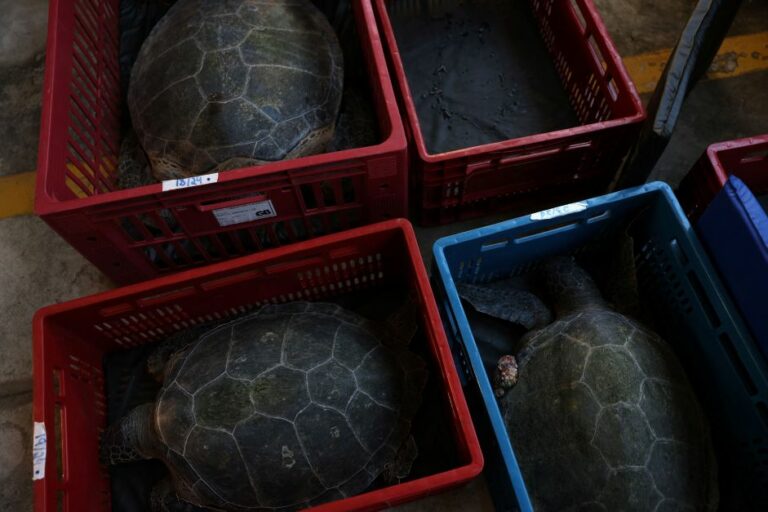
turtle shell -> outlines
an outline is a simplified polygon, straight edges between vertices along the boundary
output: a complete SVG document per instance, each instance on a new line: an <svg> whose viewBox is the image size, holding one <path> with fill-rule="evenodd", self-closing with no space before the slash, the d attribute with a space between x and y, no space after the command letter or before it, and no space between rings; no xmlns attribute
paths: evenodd
<svg viewBox="0 0 768 512"><path fill-rule="evenodd" d="M324 151L332 136L342 96L343 76L343 56L335 33L323 14L308 0L179 0L156 25L142 46L132 71L127 99L133 125L156 179L170 179L302 156Z"/></svg>
<svg viewBox="0 0 768 512"><path fill-rule="evenodd" d="M329 303L291 303L266 306L252 314L207 332L174 356L155 407L158 437L165 446L165 457L179 498L208 508L289 510L361 493L394 461L398 450L409 436L411 420L418 406L425 376L423 361L401 345L389 344L370 329L365 319Z"/></svg>
<svg viewBox="0 0 768 512"><path fill-rule="evenodd" d="M717 506L716 467L713 450L702 412L679 363L664 341L655 334L627 317L607 309L588 309L562 317L546 327L528 334L518 355L519 381L499 402L530 496L537 511L571 510L586 511L715 510Z"/></svg>

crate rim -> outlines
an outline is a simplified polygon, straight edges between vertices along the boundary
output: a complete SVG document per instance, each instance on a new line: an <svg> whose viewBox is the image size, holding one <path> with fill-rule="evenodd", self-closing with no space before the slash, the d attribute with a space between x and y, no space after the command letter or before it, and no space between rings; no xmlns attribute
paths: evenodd
<svg viewBox="0 0 768 512"><path fill-rule="evenodd" d="M730 150L737 149L759 144L768 143L768 133L764 134L758 135L743 138L713 143L708 146L705 152L712 169L718 181L719 188L723 187L727 181L730 175L725 168L719 156L719 152Z"/></svg>
<svg viewBox="0 0 768 512"><path fill-rule="evenodd" d="M444 255L444 251L447 247L489 235L495 234L500 231L510 229L523 224L527 224L529 215L524 214L513 218L439 238L433 245L433 256L439 264L444 264L447 272L447 262ZM654 181L639 186L577 201L586 204L588 208L598 203L603 204L615 202L620 200L653 192L661 193L668 199L683 222L683 227L689 234L692 230L691 225L677 201L671 186L661 181ZM560 220L564 221L577 216L581 212L575 212L556 217Z"/></svg>
<svg viewBox="0 0 768 512"><path fill-rule="evenodd" d="M348 238L368 235L374 233L391 230L403 231L411 250L411 242L417 244L412 226L407 219L399 218L375 223L309 239L304 241L285 245L199 267L192 268L148 280L116 287L112 289L45 306L37 310L34 317L43 319L64 312L91 305L97 302L119 299L134 295L139 292L158 289L176 285L202 276L235 270L240 267L286 256L299 250L313 249Z"/></svg>
<svg viewBox="0 0 768 512"><path fill-rule="evenodd" d="M44 371L44 344L48 320L58 314L103 302L130 297L142 292L155 291L183 284L201 276L212 276L253 264L269 261L341 241L387 231L400 232L407 246L408 258L415 272L415 285L424 299L427 316L425 320L433 326L437 356L443 375L449 402L459 417L460 434L467 443L468 461L457 467L410 481L367 492L315 507L318 512L345 510L369 505L372 499L379 503L397 503L414 499L426 489L432 490L431 494L445 490L457 481L469 481L482 473L484 458L448 342L412 225L405 219L392 219L316 238L300 243L275 248L211 265L200 267L64 302L47 306L37 310L33 318L33 422L45 422L47 406L45 400L48 376ZM45 511L47 488L44 479L34 481L35 510ZM343 507L339 507L339 501L343 501Z"/></svg>
<svg viewBox="0 0 768 512"><path fill-rule="evenodd" d="M610 59L618 71L614 79L628 90L635 113L631 115L612 120L590 123L548 132L529 135L486 144L439 153L428 153L405 70L396 40L393 27L385 6L387 0L372 0L375 4L379 20L382 26L387 45L393 57L394 78L402 95L408 123L413 135L414 145L421 160L427 163L434 164L454 159L486 154L491 152L512 149L523 146L529 146L560 139L567 136L575 136L587 134L602 130L641 122L646 119L647 114L636 88L592 0L582 0L586 8L584 15L592 19L596 30L601 39L606 42L607 54L605 58Z"/></svg>
<svg viewBox="0 0 768 512"><path fill-rule="evenodd" d="M34 214L40 216L77 210L84 208L109 204L118 201L142 200L151 196L154 200L187 198L200 190L190 189L162 191L162 182L121 190L114 190L85 197L60 200L50 193L48 185L51 175L48 171L55 138L53 131L54 120L66 116L69 96L56 97L53 93L59 82L66 82L70 69L62 65L62 59L58 58L63 27L58 23L49 23L47 31L46 55L39 140L46 142L40 144L38 151L34 205ZM385 100L386 110L390 123L389 131L381 142L375 145L317 154L299 158L274 162L259 166L252 166L219 172L218 184L249 178L255 178L281 171L295 171L297 163L302 167L327 165L330 171L335 164L384 153L401 151L407 148L404 126L395 101ZM382 40L370 1L357 3L371 31L374 65L377 70L387 69ZM377 74L384 89L383 94L384 98L395 98L395 93L392 78L384 76L380 70ZM71 0L50 0L48 20L59 19L58 10Z"/></svg>

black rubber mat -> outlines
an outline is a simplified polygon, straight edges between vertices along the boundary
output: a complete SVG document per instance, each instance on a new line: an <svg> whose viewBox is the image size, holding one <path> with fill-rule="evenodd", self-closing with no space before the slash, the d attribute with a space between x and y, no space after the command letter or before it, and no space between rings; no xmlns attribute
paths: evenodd
<svg viewBox="0 0 768 512"><path fill-rule="evenodd" d="M450 0L423 2L408 0L390 0L387 5L428 152L434 154L575 126L579 124L541 37L535 20L527 2L522 0Z"/></svg>

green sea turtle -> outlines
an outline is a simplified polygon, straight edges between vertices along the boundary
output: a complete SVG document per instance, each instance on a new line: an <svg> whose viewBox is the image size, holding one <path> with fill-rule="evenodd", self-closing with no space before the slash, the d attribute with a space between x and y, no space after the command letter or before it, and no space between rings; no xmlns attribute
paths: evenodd
<svg viewBox="0 0 768 512"><path fill-rule="evenodd" d="M417 453L410 432L413 417L420 404L426 376L424 361L410 351L390 320L391 328L383 328L334 304L296 302L262 307L254 313L213 328L201 327L185 332L161 345L148 362L148 369L162 379L163 386L155 402L139 406L107 429L102 439L102 459L112 464L150 458L161 459L169 469L170 477L153 491L152 510L162 510L177 502L215 510L292 510L357 494L369 487L381 474L389 482L406 476Z"/></svg>
<svg viewBox="0 0 768 512"><path fill-rule="evenodd" d="M154 27L140 49L131 73L127 100L133 127L155 178L159 180L180 178L308 155L324 151L332 138L342 96L343 76L343 55L336 35L325 16L308 0L178 0Z"/></svg>
<svg viewBox="0 0 768 512"><path fill-rule="evenodd" d="M500 359L494 380L504 420L535 511L715 511L718 504L717 468L708 428L699 404L678 360L661 337L633 320L609 308L592 279L571 257L556 257L544 263L538 274L548 302L555 310L554 322L541 312L541 303L528 292L514 291L515 295L525 295L520 311L505 311L499 288L483 295L464 289L469 301L488 314L511 321L526 322L529 332L520 339L518 348Z"/></svg>

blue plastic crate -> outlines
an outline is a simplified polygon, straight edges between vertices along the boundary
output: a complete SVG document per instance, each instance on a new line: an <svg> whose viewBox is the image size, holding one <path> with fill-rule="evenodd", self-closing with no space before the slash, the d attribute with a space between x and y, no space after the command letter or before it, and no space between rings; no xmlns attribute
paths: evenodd
<svg viewBox="0 0 768 512"><path fill-rule="evenodd" d="M634 241L638 285L643 303L649 306L659 333L675 348L710 418L720 463L721 510L768 510L768 368L762 359L693 232L670 188L662 183L653 183L439 239L434 246L433 287L445 317L444 321L466 384L468 397L479 434L490 436L481 439L486 458L486 476L498 510L533 510L490 381L491 366L483 366L483 354L476 343L454 283L459 282L483 282L528 272L540 259L556 254L573 253L590 241L604 237L618 229L628 229Z"/></svg>
<svg viewBox="0 0 768 512"><path fill-rule="evenodd" d="M768 358L768 214L746 184L735 176L731 176L714 199L707 207L696 225L698 233L712 260L740 311L747 325L764 355Z"/></svg>

